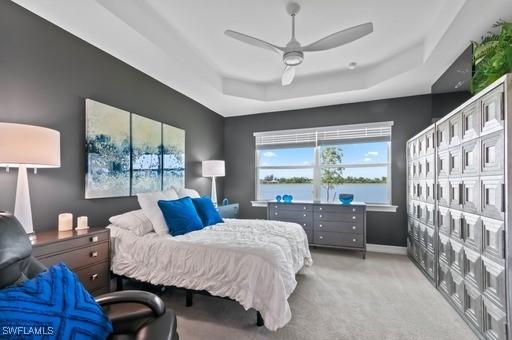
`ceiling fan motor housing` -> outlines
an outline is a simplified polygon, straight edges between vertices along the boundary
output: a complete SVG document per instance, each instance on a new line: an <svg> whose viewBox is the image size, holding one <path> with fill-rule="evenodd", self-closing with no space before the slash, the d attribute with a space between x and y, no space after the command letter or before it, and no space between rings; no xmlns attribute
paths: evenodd
<svg viewBox="0 0 512 340"><path fill-rule="evenodd" d="M288 52L284 53L283 58L284 63L288 66L296 66L302 63L303 61L303 52L297 51L290 51L292 52Z"/></svg>

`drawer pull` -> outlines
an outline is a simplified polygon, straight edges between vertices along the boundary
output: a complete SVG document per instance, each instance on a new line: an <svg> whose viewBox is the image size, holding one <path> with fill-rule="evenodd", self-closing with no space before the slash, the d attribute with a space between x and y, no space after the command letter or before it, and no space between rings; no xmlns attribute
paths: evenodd
<svg viewBox="0 0 512 340"><path fill-rule="evenodd" d="M319 215L320 218L324 217L322 216L324 215Z"/></svg>
<svg viewBox="0 0 512 340"><path fill-rule="evenodd" d="M304 228L306 225L306 223L303 223Z"/></svg>
<svg viewBox="0 0 512 340"><path fill-rule="evenodd" d="M353 216L352 219L355 220L356 218L356 216Z"/></svg>
<svg viewBox="0 0 512 340"><path fill-rule="evenodd" d="M275 209L278 209L278 206L275 206Z"/></svg>
<svg viewBox="0 0 512 340"><path fill-rule="evenodd" d="M97 251L93 251L92 253L91 251L90 257L97 257L98 256L98 252Z"/></svg>
<svg viewBox="0 0 512 340"><path fill-rule="evenodd" d="M304 217L308 216L306 215L308 214L303 214Z"/></svg>
<svg viewBox="0 0 512 340"><path fill-rule="evenodd" d="M323 239L323 236L318 237L321 239Z"/></svg>
<svg viewBox="0 0 512 340"><path fill-rule="evenodd" d="M307 209L305 205L303 208L305 211Z"/></svg>
<svg viewBox="0 0 512 340"><path fill-rule="evenodd" d="M321 228L324 226L321 224L318 226Z"/></svg>
<svg viewBox="0 0 512 340"><path fill-rule="evenodd" d="M98 242L99 239L98 236L94 236L90 238L90 242Z"/></svg>
<svg viewBox="0 0 512 340"><path fill-rule="evenodd" d="M354 242L356 242L356 239L351 240Z"/></svg>
<svg viewBox="0 0 512 340"><path fill-rule="evenodd" d="M277 214L279 213L275 212L275 216L279 215Z"/></svg>
<svg viewBox="0 0 512 340"><path fill-rule="evenodd" d="M322 211L322 207L320 207L319 210Z"/></svg>
<svg viewBox="0 0 512 340"><path fill-rule="evenodd" d="M354 212L357 210L354 208L351 210Z"/></svg>
<svg viewBox="0 0 512 340"><path fill-rule="evenodd" d="M356 226L353 226L352 229L355 230L356 228Z"/></svg>
<svg viewBox="0 0 512 340"><path fill-rule="evenodd" d="M92 274L90 278L93 282L94 281L98 279L99 278L99 274L95 273L96 274Z"/></svg>

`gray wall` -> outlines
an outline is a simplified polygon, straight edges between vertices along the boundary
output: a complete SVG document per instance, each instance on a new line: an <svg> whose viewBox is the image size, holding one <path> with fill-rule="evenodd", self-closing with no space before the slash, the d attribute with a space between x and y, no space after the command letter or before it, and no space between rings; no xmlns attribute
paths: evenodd
<svg viewBox="0 0 512 340"><path fill-rule="evenodd" d="M205 194L209 192L210 180L200 177L200 161L206 159L223 159L223 118L210 110L113 57L9 1L0 1L0 121L40 125L61 131L61 147L62 167L58 169L42 169L37 175L29 174L35 231L56 227L57 214L61 212L72 212L76 215L88 215L93 226L105 226L109 216L137 208L136 198L121 198L84 200L84 132L85 98L91 98L186 130L186 185L195 188ZM0 168L0 210L13 211L17 170L7 173ZM218 181L219 197L222 197L222 182Z"/></svg>
<svg viewBox="0 0 512 340"><path fill-rule="evenodd" d="M467 91L463 91L461 92L442 93L436 94L432 94L432 118L437 119L441 118L449 113L471 97L471 93Z"/></svg>
<svg viewBox="0 0 512 340"><path fill-rule="evenodd" d="M245 218L265 218L266 210L262 208L251 207L250 200L255 200L255 152L253 132L286 129L301 128L383 121L394 121L392 140L392 203L399 206L396 213L368 212L368 232L367 239L369 243L399 246L406 246L406 180L405 141L431 123L431 107L432 99L430 95L418 96L315 108L235 117L225 119L225 144L224 151L226 163L225 194L232 201L241 202L241 215Z"/></svg>

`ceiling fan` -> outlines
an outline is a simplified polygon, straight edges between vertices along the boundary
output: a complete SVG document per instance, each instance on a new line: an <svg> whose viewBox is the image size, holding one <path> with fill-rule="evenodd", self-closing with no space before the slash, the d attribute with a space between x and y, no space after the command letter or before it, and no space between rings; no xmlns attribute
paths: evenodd
<svg viewBox="0 0 512 340"><path fill-rule="evenodd" d="M284 48L233 30L225 30L225 35L248 44L275 52L282 56L285 66L281 81L283 87L291 84L295 75L295 66L302 64L304 57L304 52L309 52L322 51L338 47L361 38L373 32L373 25L371 22L362 24L336 32L306 46L302 46L295 38L295 17L298 13L300 9L300 5L294 2L287 4L287 12L292 18L292 34L291 39Z"/></svg>

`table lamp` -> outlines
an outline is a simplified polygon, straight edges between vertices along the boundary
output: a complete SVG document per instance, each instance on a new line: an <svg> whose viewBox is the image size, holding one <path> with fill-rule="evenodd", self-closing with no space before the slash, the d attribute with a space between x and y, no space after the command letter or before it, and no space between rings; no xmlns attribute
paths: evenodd
<svg viewBox="0 0 512 340"><path fill-rule="evenodd" d="M202 162L202 177L212 177L211 199L215 206L217 206L216 180L216 177L221 177L225 176L225 162L222 160L208 160Z"/></svg>
<svg viewBox="0 0 512 340"><path fill-rule="evenodd" d="M23 226L27 234L33 234L33 225L27 172L27 168L34 168L35 174L38 168L55 168L60 167L61 162L60 157L60 134L58 131L38 126L0 122L0 167L12 168L18 168L18 173L16 193L14 215Z"/></svg>

